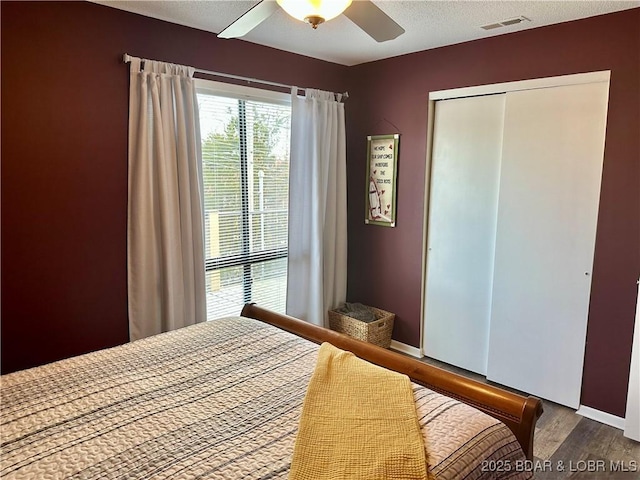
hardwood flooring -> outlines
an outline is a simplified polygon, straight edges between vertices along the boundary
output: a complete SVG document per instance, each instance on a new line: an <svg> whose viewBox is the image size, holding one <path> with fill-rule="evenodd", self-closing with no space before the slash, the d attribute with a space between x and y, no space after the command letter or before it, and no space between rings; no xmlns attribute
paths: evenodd
<svg viewBox="0 0 640 480"><path fill-rule="evenodd" d="M624 437L622 431L576 414L574 410L548 401L544 401L544 413L537 422L534 440L535 476L536 480L560 480L564 479L579 480L640 480L640 443ZM485 383L490 383L483 376L425 357L422 361Z"/></svg>

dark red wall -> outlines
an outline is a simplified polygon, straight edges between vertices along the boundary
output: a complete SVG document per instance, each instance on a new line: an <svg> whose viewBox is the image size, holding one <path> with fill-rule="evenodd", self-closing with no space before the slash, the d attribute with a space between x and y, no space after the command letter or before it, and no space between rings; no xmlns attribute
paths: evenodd
<svg viewBox="0 0 640 480"><path fill-rule="evenodd" d="M640 266L640 8L628 11L431 50L352 67L349 71L348 131L349 270L348 297L397 313L394 339L415 346L419 345L421 295L423 207L426 148L428 92L477 85L611 69L610 95L604 164L583 380L582 404L624 417L637 291L636 283ZM390 228L364 225L366 135L401 133L398 183L397 228Z"/></svg>
<svg viewBox="0 0 640 480"><path fill-rule="evenodd" d="M620 416L624 414L636 293L635 281L640 269L640 31L640 9L413 54L349 68L239 41L219 40L212 34L85 2L1 2L2 78L2 249L2 372L8 372L128 341L126 290L126 212L128 69L121 60L124 53L281 82L351 92L347 105L349 232L349 298L397 312L394 339L419 346L423 210L428 91L606 69L612 70L608 124L582 398L584 404ZM398 227L391 229L364 225L365 135L392 132L402 133L398 186Z"/></svg>
<svg viewBox="0 0 640 480"><path fill-rule="evenodd" d="M86 2L1 2L2 100L2 177L1 182L2 218L2 312L2 372L5 373L128 341L126 261L128 66L122 63L123 53L274 81L344 92L346 81L346 67L235 40L218 40L215 35Z"/></svg>

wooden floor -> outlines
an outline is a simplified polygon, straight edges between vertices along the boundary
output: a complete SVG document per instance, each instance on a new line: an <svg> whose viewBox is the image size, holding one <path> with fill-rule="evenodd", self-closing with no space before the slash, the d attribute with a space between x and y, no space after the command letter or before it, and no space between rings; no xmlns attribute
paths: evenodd
<svg viewBox="0 0 640 480"><path fill-rule="evenodd" d="M536 426L534 441L534 461L533 466L536 480L573 479L571 480L640 480L640 443L624 437L622 431L576 414L574 410L548 401L543 401L544 411ZM483 376L425 357L422 361L485 383L490 383Z"/></svg>

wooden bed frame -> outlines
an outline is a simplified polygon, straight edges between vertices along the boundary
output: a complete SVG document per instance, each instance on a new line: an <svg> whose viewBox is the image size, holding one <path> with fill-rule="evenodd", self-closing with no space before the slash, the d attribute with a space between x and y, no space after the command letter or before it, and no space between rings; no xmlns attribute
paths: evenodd
<svg viewBox="0 0 640 480"><path fill-rule="evenodd" d="M526 397L506 391L491 385L484 384L385 349L347 336L343 334L311 324L289 316L276 313L253 304L246 304L243 309L241 315L267 323L316 343L328 342L341 349L349 351L361 358L375 364L407 375L414 382L470 405L500 420L511 429L529 460L533 460L533 440L536 421L543 412L542 401L532 396Z"/></svg>

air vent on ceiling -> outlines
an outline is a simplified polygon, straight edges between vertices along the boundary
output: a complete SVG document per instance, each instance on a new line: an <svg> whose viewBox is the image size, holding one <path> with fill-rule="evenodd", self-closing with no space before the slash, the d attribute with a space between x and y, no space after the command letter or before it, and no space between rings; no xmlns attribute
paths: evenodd
<svg viewBox="0 0 640 480"><path fill-rule="evenodd" d="M494 23L481 26L482 29L487 30L491 30L508 26L519 24L526 21L527 22L531 21L529 18L522 16L517 17Z"/></svg>

